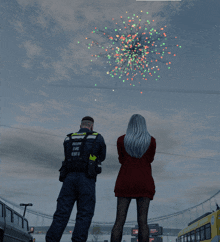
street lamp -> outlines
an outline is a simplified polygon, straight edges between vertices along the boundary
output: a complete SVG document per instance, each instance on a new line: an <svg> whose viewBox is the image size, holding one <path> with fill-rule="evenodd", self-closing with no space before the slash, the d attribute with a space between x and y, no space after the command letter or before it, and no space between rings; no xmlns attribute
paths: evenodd
<svg viewBox="0 0 220 242"><path fill-rule="evenodd" d="M31 203L26 203L28 204L21 203L20 206L25 206L24 213L23 214L23 218L25 215L27 205L28 206L33 206L33 204Z"/></svg>

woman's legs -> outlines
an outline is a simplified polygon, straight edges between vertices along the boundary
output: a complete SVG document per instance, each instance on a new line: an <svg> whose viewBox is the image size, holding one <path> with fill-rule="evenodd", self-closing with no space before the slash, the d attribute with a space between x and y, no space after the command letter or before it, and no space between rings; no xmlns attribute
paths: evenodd
<svg viewBox="0 0 220 242"><path fill-rule="evenodd" d="M149 242L149 230L147 222L147 218L148 212L149 207L150 199L146 197L138 197L140 198L136 198L137 208L137 217L139 229L138 234L138 242Z"/></svg>
<svg viewBox="0 0 220 242"><path fill-rule="evenodd" d="M118 197L117 200L117 209L116 220L111 233L111 242L120 242L122 238L123 227L126 219L127 213L130 203L130 202L132 198L128 197Z"/></svg>

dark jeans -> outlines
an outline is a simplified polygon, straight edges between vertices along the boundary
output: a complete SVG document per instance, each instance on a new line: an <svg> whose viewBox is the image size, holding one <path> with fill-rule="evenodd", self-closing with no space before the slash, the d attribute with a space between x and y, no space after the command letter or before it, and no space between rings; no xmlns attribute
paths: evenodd
<svg viewBox="0 0 220 242"><path fill-rule="evenodd" d="M65 229L67 224L74 205L75 201L77 202L77 211L75 227L72 236L72 242L85 242L88 237L88 231L94 214L95 204L95 179L90 179L86 177L85 173L81 172L72 172L67 175L64 181L59 195L57 201L57 208L55 212L53 217L53 221L46 235L46 242L59 242Z"/></svg>
<svg viewBox="0 0 220 242"><path fill-rule="evenodd" d="M120 242L122 239L123 227L126 219L129 206L132 198L128 197L117 197L117 209L116 220L111 233L111 242ZM147 223L147 218L150 200L149 198L145 197L137 197L139 198L134 198L136 199L137 207L137 218L139 230L138 233L138 241L141 242L149 242L149 229Z"/></svg>

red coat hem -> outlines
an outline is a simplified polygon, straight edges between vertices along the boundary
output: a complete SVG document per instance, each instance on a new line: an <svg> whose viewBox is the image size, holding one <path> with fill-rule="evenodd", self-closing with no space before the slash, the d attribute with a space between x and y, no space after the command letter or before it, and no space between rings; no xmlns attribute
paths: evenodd
<svg viewBox="0 0 220 242"><path fill-rule="evenodd" d="M155 197L151 195L144 193L146 194L143 194L139 195L141 194L136 194L132 195L124 194L115 193L115 197L129 197L133 198L140 197L147 197L151 200L153 200L153 197Z"/></svg>

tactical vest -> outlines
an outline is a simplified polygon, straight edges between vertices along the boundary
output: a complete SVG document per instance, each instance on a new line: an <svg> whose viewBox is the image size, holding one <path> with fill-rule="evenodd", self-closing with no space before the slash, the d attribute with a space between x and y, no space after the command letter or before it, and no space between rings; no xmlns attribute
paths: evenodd
<svg viewBox="0 0 220 242"><path fill-rule="evenodd" d="M69 171L73 171L86 172L89 159L90 151L86 150L84 151L85 142L89 139L94 139L93 143L94 142L98 135L98 133L89 133L83 132L85 133L72 133L68 134L64 141L65 159L65 160L67 164L67 168Z"/></svg>

